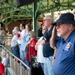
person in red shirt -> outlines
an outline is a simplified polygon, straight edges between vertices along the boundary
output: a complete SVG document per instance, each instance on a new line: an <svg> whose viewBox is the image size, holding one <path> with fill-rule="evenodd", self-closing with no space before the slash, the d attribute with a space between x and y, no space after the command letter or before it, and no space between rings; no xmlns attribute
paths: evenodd
<svg viewBox="0 0 75 75"><path fill-rule="evenodd" d="M30 40L30 41L26 43L25 47L25 51L27 46L28 48L28 52L27 50L26 58L27 62L30 62L31 58L31 57L35 57L37 53L35 50L35 45L37 41L35 38L35 33L32 31L31 30L29 34Z"/></svg>
<svg viewBox="0 0 75 75"><path fill-rule="evenodd" d="M4 66L0 61L0 75L4 75Z"/></svg>

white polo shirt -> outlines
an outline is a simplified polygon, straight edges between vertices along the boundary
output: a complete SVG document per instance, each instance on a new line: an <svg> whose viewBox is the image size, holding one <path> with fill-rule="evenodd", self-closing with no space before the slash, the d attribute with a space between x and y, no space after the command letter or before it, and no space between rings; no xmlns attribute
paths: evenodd
<svg viewBox="0 0 75 75"><path fill-rule="evenodd" d="M17 41L18 40L17 35L14 35L12 38L11 43L11 47L14 47L16 45Z"/></svg>

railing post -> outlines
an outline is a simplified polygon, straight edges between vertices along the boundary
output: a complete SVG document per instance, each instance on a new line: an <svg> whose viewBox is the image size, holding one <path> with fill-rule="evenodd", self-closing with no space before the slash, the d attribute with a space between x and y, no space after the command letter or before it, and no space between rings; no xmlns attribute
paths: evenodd
<svg viewBox="0 0 75 75"><path fill-rule="evenodd" d="M22 75L22 65L21 67L22 64L20 62L20 75Z"/></svg>

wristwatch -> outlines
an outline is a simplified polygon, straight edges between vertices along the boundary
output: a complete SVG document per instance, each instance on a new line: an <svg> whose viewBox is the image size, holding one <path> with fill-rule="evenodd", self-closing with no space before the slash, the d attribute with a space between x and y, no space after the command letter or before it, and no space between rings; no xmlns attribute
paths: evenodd
<svg viewBox="0 0 75 75"><path fill-rule="evenodd" d="M52 58L53 59L55 59L54 55Z"/></svg>

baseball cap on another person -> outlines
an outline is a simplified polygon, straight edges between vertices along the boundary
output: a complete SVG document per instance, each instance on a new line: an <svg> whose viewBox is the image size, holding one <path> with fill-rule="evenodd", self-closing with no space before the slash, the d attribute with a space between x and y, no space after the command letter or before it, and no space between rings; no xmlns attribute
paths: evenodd
<svg viewBox="0 0 75 75"><path fill-rule="evenodd" d="M51 24L53 25L57 25L57 23L70 24L71 24L75 25L74 15L71 13L64 13L60 15L62 16L58 17L60 18Z"/></svg>
<svg viewBox="0 0 75 75"><path fill-rule="evenodd" d="M1 62L0 65L0 75L4 74L4 66Z"/></svg>

